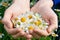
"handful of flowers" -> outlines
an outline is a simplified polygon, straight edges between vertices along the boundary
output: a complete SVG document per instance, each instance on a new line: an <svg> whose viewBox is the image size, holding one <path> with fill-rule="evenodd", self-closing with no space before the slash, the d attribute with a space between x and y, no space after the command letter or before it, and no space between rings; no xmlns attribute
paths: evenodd
<svg viewBox="0 0 60 40"><path fill-rule="evenodd" d="M37 29L46 30L48 27L48 23L45 22L42 18L40 14L32 12L27 12L18 16L14 19L12 21L14 25L15 28L19 28L23 30L24 32L29 33L29 30ZM55 35L55 34L54 33L54 35ZM57 36L57 35L56 34L56 36Z"/></svg>

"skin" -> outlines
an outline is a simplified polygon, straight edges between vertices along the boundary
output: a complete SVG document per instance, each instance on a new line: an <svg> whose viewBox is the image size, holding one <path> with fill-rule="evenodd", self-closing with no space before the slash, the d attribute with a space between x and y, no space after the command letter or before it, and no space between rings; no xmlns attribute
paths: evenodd
<svg viewBox="0 0 60 40"><path fill-rule="evenodd" d="M46 30L42 30L36 29L32 30L34 31L30 30L30 34L27 34L21 30L17 28L13 28L13 26L11 20L12 19L13 19L17 16L21 14L27 12L25 11L30 11L30 5L29 4L30 0L25 0L21 1L23 0L20 0L16 1L18 0L13 0L13 4L5 11L4 18L3 17L2 21L4 25L4 27L9 34L10 34L15 38L22 37L26 37L28 39L26 40L31 40L31 38L32 36L38 38L41 36L46 36L50 35L51 31L52 31L57 28L58 28L58 23L57 16L53 10L51 8L53 5L53 1L51 0L39 0L31 9L31 11L35 12L39 12L42 16L45 21L49 23L49 28Z"/></svg>
<svg viewBox="0 0 60 40"><path fill-rule="evenodd" d="M41 36L47 36L51 34L51 32L57 28L58 28L58 21L57 16L53 10L51 8L53 5L53 1L51 0L39 0L31 9L31 11L37 12L41 14L44 20L48 23L49 23L49 26L47 30L43 30L35 29L32 31L31 29L30 32L33 36L33 37L37 37L38 38ZM48 4L48 2L49 2L49 3Z"/></svg>
<svg viewBox="0 0 60 40"><path fill-rule="evenodd" d="M13 0L13 4L5 11L4 18L3 17L2 21L4 25L4 27L9 34L10 34L15 38L22 37L26 37L28 39L26 40L31 40L29 39L33 36L29 34L28 34L21 30L17 28L13 28L13 26L11 20L15 18L17 16L23 13L25 13L25 12L30 10L30 8L29 4L30 0L20 0L16 1L18 0Z"/></svg>

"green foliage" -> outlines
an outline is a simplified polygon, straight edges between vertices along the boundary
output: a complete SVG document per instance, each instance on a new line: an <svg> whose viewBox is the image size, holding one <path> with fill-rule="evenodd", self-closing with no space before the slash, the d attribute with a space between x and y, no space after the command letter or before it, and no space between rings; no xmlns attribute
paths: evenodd
<svg viewBox="0 0 60 40"><path fill-rule="evenodd" d="M60 23L60 10L56 9L55 11L58 17Z"/></svg>
<svg viewBox="0 0 60 40"><path fill-rule="evenodd" d="M19 38L15 39L5 31L4 26L0 21L0 35L3 34L5 35L1 38L0 39L1 40L26 40L26 38ZM0 0L0 20L3 18L5 10L12 4L12 0ZM49 36L47 37L40 37L39 40L54 40L56 39L51 37L53 36ZM31 4L31 8L36 2L36 0L32 0L30 6ZM60 20L60 11L55 11L57 14L59 18L59 22ZM36 38L32 38L32 40L38 40ZM59 30L58 32L60 32Z"/></svg>

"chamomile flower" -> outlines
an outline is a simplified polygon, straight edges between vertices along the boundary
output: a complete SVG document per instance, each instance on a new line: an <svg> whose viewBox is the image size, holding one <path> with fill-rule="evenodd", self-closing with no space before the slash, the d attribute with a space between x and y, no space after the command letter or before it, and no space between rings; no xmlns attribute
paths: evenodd
<svg viewBox="0 0 60 40"><path fill-rule="evenodd" d="M47 29L49 24L46 22L44 20L41 16L40 14L31 12L27 12L18 16L13 20L12 21L14 25L14 27L22 29L24 32L29 33L29 30L38 29L42 30L46 30ZM57 36L57 34L53 34L51 33L52 36Z"/></svg>
<svg viewBox="0 0 60 40"><path fill-rule="evenodd" d="M0 33L0 38L1 38L5 35L3 33Z"/></svg>
<svg viewBox="0 0 60 40"><path fill-rule="evenodd" d="M58 37L58 35L54 33L52 33L53 38L54 37Z"/></svg>

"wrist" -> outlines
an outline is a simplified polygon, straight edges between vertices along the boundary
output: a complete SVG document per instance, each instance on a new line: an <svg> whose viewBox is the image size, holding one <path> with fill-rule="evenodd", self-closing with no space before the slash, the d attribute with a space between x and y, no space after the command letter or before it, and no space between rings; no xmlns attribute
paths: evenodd
<svg viewBox="0 0 60 40"><path fill-rule="evenodd" d="M13 0L13 5L18 7L25 12L26 11L30 11L30 2L29 4L30 0Z"/></svg>
<svg viewBox="0 0 60 40"><path fill-rule="evenodd" d="M13 0L13 4L14 4L21 7L22 8L30 8L30 0Z"/></svg>
<svg viewBox="0 0 60 40"><path fill-rule="evenodd" d="M23 3L31 0L13 0L13 3Z"/></svg>
<svg viewBox="0 0 60 40"><path fill-rule="evenodd" d="M53 1L51 0L39 0L39 2L37 3L39 6L40 7L47 6L52 7L53 5Z"/></svg>
<svg viewBox="0 0 60 40"><path fill-rule="evenodd" d="M42 12L42 14L51 9L51 7L47 6L41 6L41 4L39 8L39 5L35 5L35 6L31 8L31 11L40 13L41 14ZM45 12L43 12L43 11L44 11Z"/></svg>
<svg viewBox="0 0 60 40"><path fill-rule="evenodd" d="M19 2L23 0L21 0L13 0L13 2Z"/></svg>
<svg viewBox="0 0 60 40"><path fill-rule="evenodd" d="M44 0L40 0L35 4L37 5L35 5L30 9L33 10L35 12L41 11L42 10L46 8L51 8L53 5L53 1L51 0L50 1Z"/></svg>

